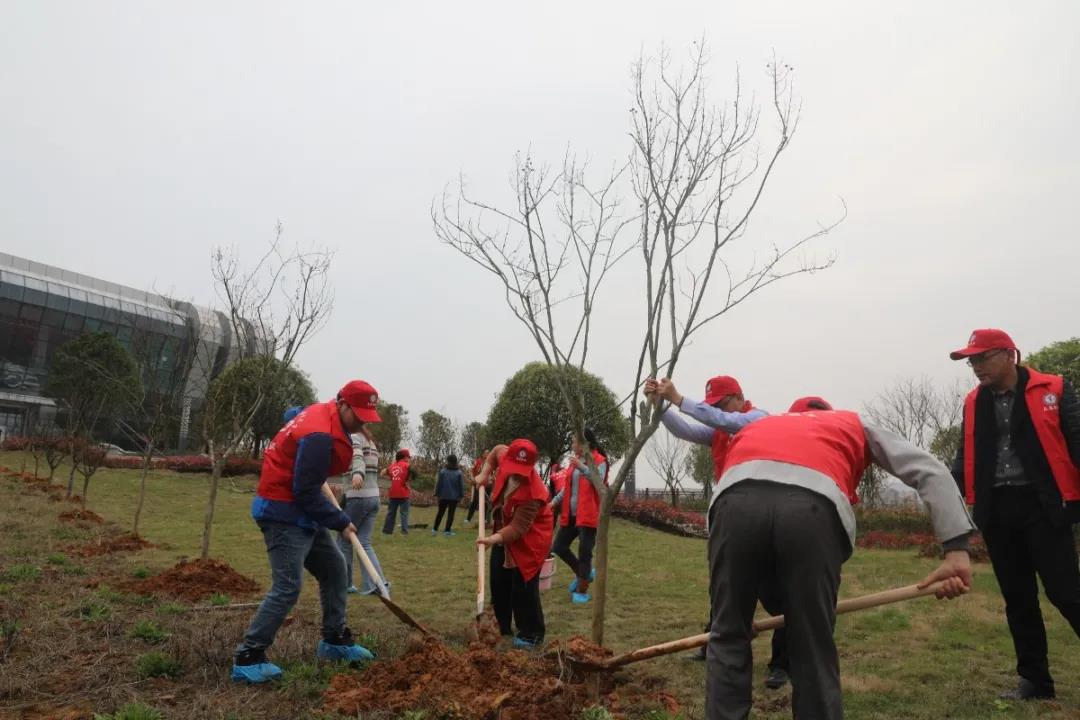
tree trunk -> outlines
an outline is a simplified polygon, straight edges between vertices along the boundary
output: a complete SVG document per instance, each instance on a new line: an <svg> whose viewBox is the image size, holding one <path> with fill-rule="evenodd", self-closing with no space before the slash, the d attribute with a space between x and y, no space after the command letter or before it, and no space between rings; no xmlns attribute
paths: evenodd
<svg viewBox="0 0 1080 720"><path fill-rule="evenodd" d="M201 560L208 560L213 518L215 507L216 496L224 462L224 457L214 460L210 481L210 486L209 497L205 515L201 552Z"/></svg>
<svg viewBox="0 0 1080 720"><path fill-rule="evenodd" d="M72 462L72 466L69 472L69 475L67 489L66 498L71 498L73 494L74 482L74 476L76 471L75 464L75 459L73 454L70 462Z"/></svg>
<svg viewBox="0 0 1080 720"><path fill-rule="evenodd" d="M608 552L608 540L611 518L615 497L615 493L610 489L605 493L598 522L596 540L594 551L594 563L596 570L596 579L591 586L594 602L591 633L592 641L598 645L602 645L604 640Z"/></svg>
<svg viewBox="0 0 1080 720"><path fill-rule="evenodd" d="M146 486L147 478L152 458L152 452L153 444L149 444L143 460L143 471L141 476L139 494L133 524L133 534L138 536L140 519L144 504Z"/></svg>
<svg viewBox="0 0 1080 720"><path fill-rule="evenodd" d="M82 510L86 510L88 490L88 486L90 481L90 475L88 474L84 476L82 492L81 506Z"/></svg>
<svg viewBox="0 0 1080 720"><path fill-rule="evenodd" d="M39 457L36 451L34 454L34 476L36 480L38 478L39 464Z"/></svg>
<svg viewBox="0 0 1080 720"><path fill-rule="evenodd" d="M669 486L670 495L671 499L671 504L674 509L678 506L678 492L677 488L673 486Z"/></svg>

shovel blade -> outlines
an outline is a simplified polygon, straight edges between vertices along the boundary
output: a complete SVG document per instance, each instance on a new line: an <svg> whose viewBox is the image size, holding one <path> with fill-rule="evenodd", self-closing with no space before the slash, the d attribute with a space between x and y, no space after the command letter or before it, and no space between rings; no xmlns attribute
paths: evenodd
<svg viewBox="0 0 1080 720"><path fill-rule="evenodd" d="M380 594L378 597L391 613L406 624L414 628L427 636L434 637L434 634L409 615L407 612L391 600Z"/></svg>

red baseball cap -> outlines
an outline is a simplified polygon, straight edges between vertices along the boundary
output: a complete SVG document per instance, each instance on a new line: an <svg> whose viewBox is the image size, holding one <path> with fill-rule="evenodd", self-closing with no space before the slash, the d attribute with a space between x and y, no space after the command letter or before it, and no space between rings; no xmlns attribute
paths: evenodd
<svg viewBox="0 0 1080 720"><path fill-rule="evenodd" d="M362 380L353 380L346 384L339 392L337 397L347 403L358 419L364 422L380 422L381 419L376 410L379 397L374 387Z"/></svg>
<svg viewBox="0 0 1080 720"><path fill-rule="evenodd" d="M742 395L742 390L737 380L730 376L717 376L712 378L706 383L705 390L705 404L712 405L731 395Z"/></svg>
<svg viewBox="0 0 1080 720"><path fill-rule="evenodd" d="M806 412L818 409L833 410L832 405L822 398L817 396L805 396L797 399L793 402L788 411L790 413L799 413Z"/></svg>
<svg viewBox="0 0 1080 720"><path fill-rule="evenodd" d="M411 458L411 451L407 448L402 448L396 453L396 457L400 459Z"/></svg>
<svg viewBox="0 0 1080 720"><path fill-rule="evenodd" d="M999 329L976 329L970 335L967 346L950 353L950 359L958 360L990 350L1001 349L1017 351L1017 347L1008 334Z"/></svg>
<svg viewBox="0 0 1080 720"><path fill-rule="evenodd" d="M533 473L538 454L535 444L529 440L519 438L510 443L506 452L500 462L500 470L504 470L508 473L522 475L528 478Z"/></svg>

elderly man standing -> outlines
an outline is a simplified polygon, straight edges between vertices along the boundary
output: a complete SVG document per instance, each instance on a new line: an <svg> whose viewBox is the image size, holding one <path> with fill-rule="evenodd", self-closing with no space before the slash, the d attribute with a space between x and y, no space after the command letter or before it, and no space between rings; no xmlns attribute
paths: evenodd
<svg viewBox="0 0 1080 720"><path fill-rule="evenodd" d="M1017 658L1018 687L1003 692L1001 698L1020 700L1055 697L1054 681L1049 671L1047 638L1038 600L1037 576L1042 580L1047 597L1080 636L1080 572L1071 525L1080 520L1080 401L1072 385L1061 377L1018 365L1020 354L1010 336L998 329L979 329L972 332L967 346L949 354L953 360L967 359L979 383L964 401L961 441L952 471L969 504L974 506L974 518L983 535L1006 606L1006 614Z"/></svg>
<svg viewBox="0 0 1080 720"><path fill-rule="evenodd" d="M272 575L272 585L235 652L232 680L258 684L282 676L281 668L266 659L266 651L299 596L305 568L318 580L322 610L322 638L317 648L318 659L354 662L373 658L372 653L354 642L346 623L347 580L345 559L328 530L340 530L347 538L357 533L348 516L339 507L326 481L331 476L340 475L349 470L354 452L350 434L360 432L366 422L378 422L376 389L364 381L354 380L345 385L334 400L309 406L290 421L277 433L265 452L260 479L251 513L263 534Z"/></svg>

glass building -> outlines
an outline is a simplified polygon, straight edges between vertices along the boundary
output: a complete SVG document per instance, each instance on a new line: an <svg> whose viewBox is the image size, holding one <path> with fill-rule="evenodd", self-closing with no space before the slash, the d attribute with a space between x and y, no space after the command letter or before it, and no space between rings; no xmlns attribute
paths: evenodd
<svg viewBox="0 0 1080 720"><path fill-rule="evenodd" d="M0 252L0 433L9 436L27 434L52 425L57 411L56 403L44 394L49 364L56 350L66 342L86 332L106 332L113 335L139 360L145 388L165 392L167 385L178 389L181 401L177 447L186 447L191 412L202 404L209 383L237 355L227 317L219 312Z"/></svg>

